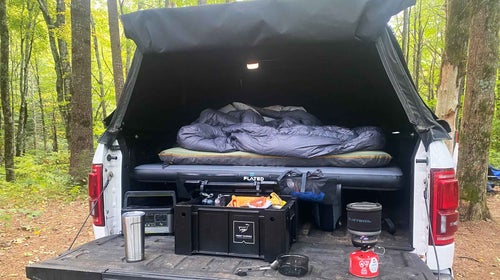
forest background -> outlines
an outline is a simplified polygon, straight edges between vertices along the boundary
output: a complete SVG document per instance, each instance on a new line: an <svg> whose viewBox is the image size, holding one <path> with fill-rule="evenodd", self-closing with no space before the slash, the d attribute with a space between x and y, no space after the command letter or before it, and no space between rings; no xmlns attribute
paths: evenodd
<svg viewBox="0 0 500 280"><path fill-rule="evenodd" d="M71 200L86 193L86 183L71 177L68 172L70 159L68 130L68 120L70 100L70 90L68 79L71 73L71 0L1 0L6 2L6 21L9 33L9 58L8 87L9 107L12 114L14 143L13 147L15 180L6 180L8 176L4 168L0 170L0 220L8 221L15 213L25 212L37 215L38 211L31 206L42 200L54 199ZM442 58L445 45L446 14L448 0L420 0L417 4L394 17L390 23L401 45L416 86L426 104L432 109L436 108ZM135 48L134 43L126 39L120 26L118 31L111 29L108 14L108 1L91 0L91 26L92 112L94 143L104 130L103 120L115 109L118 93L129 68ZM179 7L206 4L229 3L235 1L221 0L122 0L110 2L116 3L116 16L143 9L163 7ZM489 161L493 166L500 167L500 100L498 96L500 82L497 74L495 106L489 154ZM120 43L119 54L122 67L122 81L113 75L116 62L112 58L111 37L118 36ZM4 152L4 124L0 128L0 150ZM464 99L461 95L459 105L458 123L460 121L460 109ZM0 152L0 162L6 161L5 153Z"/></svg>

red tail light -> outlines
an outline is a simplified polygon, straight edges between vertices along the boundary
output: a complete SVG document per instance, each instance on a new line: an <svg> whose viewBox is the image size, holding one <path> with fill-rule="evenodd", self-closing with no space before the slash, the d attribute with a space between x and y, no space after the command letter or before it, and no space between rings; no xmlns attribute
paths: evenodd
<svg viewBox="0 0 500 280"><path fill-rule="evenodd" d="M99 226L105 226L104 211L103 196L101 193L103 189L103 185L102 164L93 164L91 172L89 173L88 180L89 205L91 212L92 217L93 215L93 221L94 225Z"/></svg>
<svg viewBox="0 0 500 280"><path fill-rule="evenodd" d="M444 245L454 243L454 235L457 230L458 224L458 213L459 189L457 180L453 169L433 169L431 172L431 188L430 213L431 217L432 233L436 245Z"/></svg>

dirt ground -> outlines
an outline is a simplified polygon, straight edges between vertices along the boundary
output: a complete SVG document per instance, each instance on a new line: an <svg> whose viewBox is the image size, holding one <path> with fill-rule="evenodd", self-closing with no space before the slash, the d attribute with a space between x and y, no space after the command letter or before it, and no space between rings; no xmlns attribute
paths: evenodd
<svg viewBox="0 0 500 280"><path fill-rule="evenodd" d="M27 279L25 276L25 267L27 264L40 262L47 259L52 258L67 250L86 217L88 212L88 202L82 199L78 201L67 203L50 202L39 206L42 214L38 215L31 213L13 213L10 221L0 221L0 279ZM89 219L74 245L75 247L93 239L93 234L91 224L91 219Z"/></svg>
<svg viewBox="0 0 500 280"><path fill-rule="evenodd" d="M41 212L29 213L20 212L13 214L10 221L0 221L0 279L26 279L24 269L27 264L39 262L54 257L68 249L87 214L88 206L86 199L69 203L63 203L51 202L40 206ZM456 238L456 250L454 268L456 279L500 279L500 242L497 238L500 231L500 192L488 195L488 204L494 220L490 221L472 222L461 223ZM91 224L89 219L74 246L79 245L93 239Z"/></svg>
<svg viewBox="0 0 500 280"><path fill-rule="evenodd" d="M462 222L459 226L459 230L455 237L456 245L454 264L455 279L479 279L483 280L490 279L500 279L500 239L496 239L500 237L500 190L497 185L494 193L488 194L488 204L493 220L489 221L469 222Z"/></svg>

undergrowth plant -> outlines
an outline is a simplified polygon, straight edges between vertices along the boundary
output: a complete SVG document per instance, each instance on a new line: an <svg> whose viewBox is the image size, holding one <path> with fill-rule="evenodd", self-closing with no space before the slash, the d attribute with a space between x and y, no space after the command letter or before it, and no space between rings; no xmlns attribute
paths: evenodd
<svg viewBox="0 0 500 280"><path fill-rule="evenodd" d="M40 206L51 200L66 202L72 201L85 195L86 190L83 186L75 185L72 181L68 173L69 163L69 154L66 150L60 152L43 154L41 153L28 153L21 157L16 158L16 182L8 182L0 179L0 222L8 222L13 214L23 214L34 218L40 214Z"/></svg>

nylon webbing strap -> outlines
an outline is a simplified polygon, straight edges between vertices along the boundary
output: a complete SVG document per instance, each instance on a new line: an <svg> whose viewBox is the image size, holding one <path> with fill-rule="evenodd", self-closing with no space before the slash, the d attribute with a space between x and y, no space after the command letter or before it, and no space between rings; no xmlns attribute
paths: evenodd
<svg viewBox="0 0 500 280"><path fill-rule="evenodd" d="M301 184L300 188L300 192L305 192L306 187L306 183L308 174L308 172L306 172L302 174Z"/></svg>

